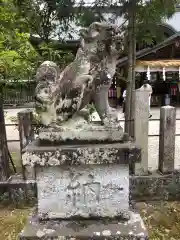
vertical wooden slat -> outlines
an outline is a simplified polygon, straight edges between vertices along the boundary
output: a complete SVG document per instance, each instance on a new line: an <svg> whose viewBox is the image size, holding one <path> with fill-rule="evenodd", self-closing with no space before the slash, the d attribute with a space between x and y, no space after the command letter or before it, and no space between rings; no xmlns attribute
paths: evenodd
<svg viewBox="0 0 180 240"><path fill-rule="evenodd" d="M33 118L33 112L30 110L26 110L18 113L18 119L19 133L20 145L21 157L22 155L22 151L28 144L34 140L34 132L32 124ZM25 180L26 179L26 175L24 167L22 163L23 176Z"/></svg>
<svg viewBox="0 0 180 240"><path fill-rule="evenodd" d="M4 115L3 102L3 89L1 84L0 89L1 87L0 92L0 181L5 181L9 178L10 174L9 158L8 151L7 141L6 134L5 119Z"/></svg>

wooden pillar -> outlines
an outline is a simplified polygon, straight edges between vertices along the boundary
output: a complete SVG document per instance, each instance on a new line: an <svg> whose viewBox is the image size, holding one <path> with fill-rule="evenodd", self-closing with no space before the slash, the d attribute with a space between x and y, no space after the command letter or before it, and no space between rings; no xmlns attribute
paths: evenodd
<svg viewBox="0 0 180 240"><path fill-rule="evenodd" d="M20 145L21 157L22 155L22 151L28 144L34 140L34 132L32 124L33 118L33 112L30 110L26 110L18 113L18 117L19 133ZM25 169L22 164L23 175L24 179L31 178L33 178L33 174L34 174L32 170L30 171L30 175L29 173L29 169Z"/></svg>
<svg viewBox="0 0 180 240"><path fill-rule="evenodd" d="M165 106L160 108L160 129L159 148L159 170L163 173L169 173L173 172L174 168L175 152L175 141L176 121L176 110L174 107L170 106Z"/></svg>
<svg viewBox="0 0 180 240"><path fill-rule="evenodd" d="M150 92L139 89L133 92L133 106L134 112L133 110L134 122L134 137L137 144L141 149L141 163L137 163L135 167L135 174L139 175L140 174L147 174L148 172L148 138L149 118L149 93Z"/></svg>
<svg viewBox="0 0 180 240"><path fill-rule="evenodd" d="M19 131L20 142L21 152L33 139L34 141L34 133L32 125L33 117L33 112L30 110L26 110L18 113L18 117Z"/></svg>
<svg viewBox="0 0 180 240"><path fill-rule="evenodd" d="M10 172L9 159L8 150L7 141L6 132L5 119L3 105L3 88L4 86L0 84L0 181L6 181L10 176Z"/></svg>

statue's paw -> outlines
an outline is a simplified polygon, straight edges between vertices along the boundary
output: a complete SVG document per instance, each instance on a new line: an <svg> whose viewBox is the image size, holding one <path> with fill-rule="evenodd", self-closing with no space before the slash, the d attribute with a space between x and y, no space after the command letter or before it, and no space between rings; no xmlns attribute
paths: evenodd
<svg viewBox="0 0 180 240"><path fill-rule="evenodd" d="M47 110L47 108L44 104L40 103L35 103L35 108L37 113L46 112Z"/></svg>
<svg viewBox="0 0 180 240"><path fill-rule="evenodd" d="M83 109L77 112L76 116L78 116L82 118L87 122L89 122L90 118L90 114L88 109L86 108Z"/></svg>
<svg viewBox="0 0 180 240"><path fill-rule="evenodd" d="M102 119L103 125L108 126L110 126L114 125L119 124L118 120L118 116L117 111L111 111L111 113L107 115Z"/></svg>
<svg viewBox="0 0 180 240"><path fill-rule="evenodd" d="M87 87L88 88L92 88L93 82L93 77L89 75L85 77L87 77L86 81Z"/></svg>

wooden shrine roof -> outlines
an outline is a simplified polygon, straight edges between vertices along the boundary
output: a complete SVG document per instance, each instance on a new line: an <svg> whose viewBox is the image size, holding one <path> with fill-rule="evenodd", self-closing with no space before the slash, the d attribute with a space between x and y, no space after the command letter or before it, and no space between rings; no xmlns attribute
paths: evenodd
<svg viewBox="0 0 180 240"><path fill-rule="evenodd" d="M150 47L139 51L137 52L136 53L136 59L140 59L145 57L151 54L151 53L155 53L159 50L164 48L170 45L178 38L180 38L180 32L177 32L177 33L166 39L162 42L158 44L151 48ZM128 58L129 57L124 57L120 59L119 58L118 65L120 67L127 64ZM174 60L177 61L179 60ZM164 61L163 59L162 61ZM171 61L170 59L169 61ZM158 62L157 60L156 62Z"/></svg>

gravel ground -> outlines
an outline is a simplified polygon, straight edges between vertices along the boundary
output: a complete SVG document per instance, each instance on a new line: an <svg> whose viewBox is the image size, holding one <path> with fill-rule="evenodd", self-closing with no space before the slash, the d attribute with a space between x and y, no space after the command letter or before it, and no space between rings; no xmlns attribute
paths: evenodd
<svg viewBox="0 0 180 240"><path fill-rule="evenodd" d="M157 169L158 167L158 161L159 141L159 137L149 136L149 155L148 159L149 163L149 170L152 171ZM152 108L151 111L152 115L152 119L157 119L157 121L149 121L149 135L155 135L159 134L159 123L160 109L158 108ZM180 136L176 136L175 160L175 167L176 169L180 168ZM12 126L8 126L7 128L6 126L7 136L8 140L18 139L19 137L16 127ZM6 114L6 124L12 123L10 119L10 117L16 116L19 111L21 111L26 110L22 108L20 109L7 109L4 111L8 114ZM12 142L14 143L9 143L9 147L11 152L18 152L19 150L19 143L17 142ZM176 133L180 133L180 120L176 120ZM178 108L176 112L176 118L180 119L180 108ZM124 119L124 117L121 110L117 110L119 111L119 119ZM98 116L95 116L95 119L98 120ZM124 125L122 122L122 126Z"/></svg>

